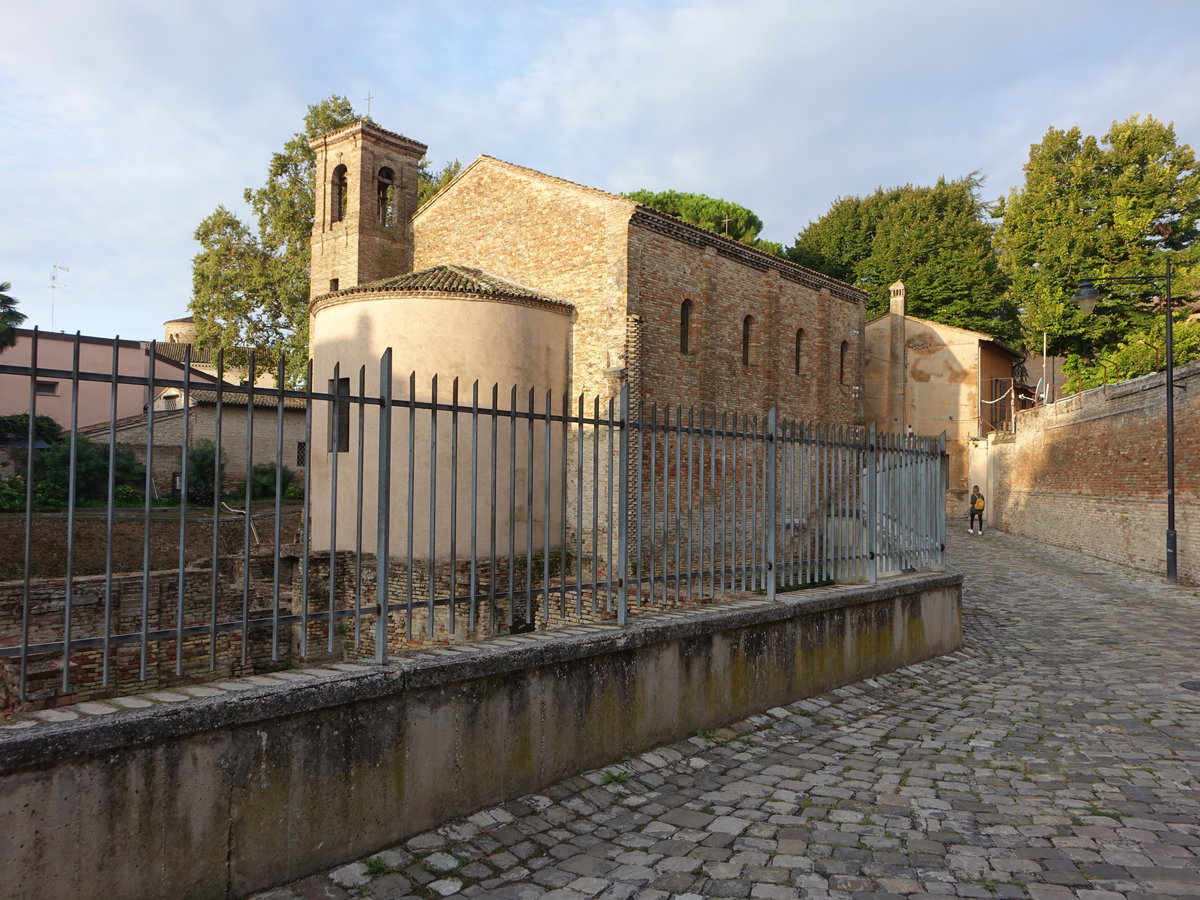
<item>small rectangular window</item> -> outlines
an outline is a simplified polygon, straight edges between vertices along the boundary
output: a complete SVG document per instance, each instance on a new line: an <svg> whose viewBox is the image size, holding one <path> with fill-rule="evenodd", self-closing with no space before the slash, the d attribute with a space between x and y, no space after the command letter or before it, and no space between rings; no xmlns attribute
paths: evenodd
<svg viewBox="0 0 1200 900"><path fill-rule="evenodd" d="M335 292L339 290L339 278L334 278L330 279L329 286L329 292Z"/></svg>
<svg viewBox="0 0 1200 900"><path fill-rule="evenodd" d="M307 449L306 442L302 441L298 441L296 445L296 465L299 467L303 467L307 465Z"/></svg>
<svg viewBox="0 0 1200 900"><path fill-rule="evenodd" d="M329 393L335 396L330 405L329 434L329 452L337 452L342 453L349 452L350 436L350 406L348 398L350 391L350 378L345 378L329 379Z"/></svg>
<svg viewBox="0 0 1200 900"><path fill-rule="evenodd" d="M58 396L58 382L54 381L47 381L37 380L35 389L37 395L46 396Z"/></svg>

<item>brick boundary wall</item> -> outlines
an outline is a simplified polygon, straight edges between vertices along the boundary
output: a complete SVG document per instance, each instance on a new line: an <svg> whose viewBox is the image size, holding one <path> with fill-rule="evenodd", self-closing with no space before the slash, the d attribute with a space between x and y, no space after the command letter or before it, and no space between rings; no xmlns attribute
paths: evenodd
<svg viewBox="0 0 1200 900"><path fill-rule="evenodd" d="M988 521L1002 530L1165 575L1166 489L1165 375L1160 373L1083 392L1047 406L1020 411L1014 434L993 434L987 445L986 479L990 485ZM1196 510L1200 469L1200 361L1176 368L1175 414L1176 508L1179 579L1189 583L1200 583L1200 515Z"/></svg>

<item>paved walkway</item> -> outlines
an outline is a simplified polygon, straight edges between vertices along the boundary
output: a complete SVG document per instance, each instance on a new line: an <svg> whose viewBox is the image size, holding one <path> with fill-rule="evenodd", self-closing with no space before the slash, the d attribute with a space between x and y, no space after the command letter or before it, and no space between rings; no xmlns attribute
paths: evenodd
<svg viewBox="0 0 1200 900"><path fill-rule="evenodd" d="M985 537L951 534L950 561L965 572L965 647L961 652L782 708L555 785L543 792L460 820L330 873L258 895L258 899L364 897L624 898L713 897L798 898L977 897L1098 900L1200 897L1200 694L1180 685L1200 681L1200 598L1192 588L1170 588L1157 578L992 531Z"/></svg>

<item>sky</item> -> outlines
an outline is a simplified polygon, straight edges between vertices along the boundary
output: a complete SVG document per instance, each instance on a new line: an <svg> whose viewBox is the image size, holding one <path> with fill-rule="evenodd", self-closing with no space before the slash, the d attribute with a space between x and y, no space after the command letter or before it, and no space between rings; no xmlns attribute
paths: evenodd
<svg viewBox="0 0 1200 900"><path fill-rule="evenodd" d="M1114 121L1148 113L1175 126L1179 142L1200 147L1200 2L1169 0L1146 7L1121 0L548 0L336 0L57 0L53 4L0 0L4 37L0 66L0 282L8 282L29 327L146 340L163 337L162 322L188 314L195 227L220 204L248 219L241 192L264 183L270 155L301 128L306 107L337 93L378 124L427 144L433 165L486 154L615 193L638 189L695 191L741 203L764 219L763 237L788 244L839 197L981 172L985 199L996 199L1021 184L1029 150L1053 126L1102 136Z"/></svg>

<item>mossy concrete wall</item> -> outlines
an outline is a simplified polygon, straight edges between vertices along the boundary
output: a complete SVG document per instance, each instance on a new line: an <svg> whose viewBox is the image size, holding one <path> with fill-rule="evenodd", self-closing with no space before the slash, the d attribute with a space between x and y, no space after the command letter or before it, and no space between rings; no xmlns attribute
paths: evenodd
<svg viewBox="0 0 1200 900"><path fill-rule="evenodd" d="M956 574L903 577L877 587L835 587L783 595L775 602L748 600L645 616L626 628L597 624L420 653L381 667L301 670L241 683L219 683L206 696L54 724L0 728L0 896L66 898L236 897L357 858L461 814L539 789L550 782L683 736L956 649L961 645L960 578Z"/></svg>

